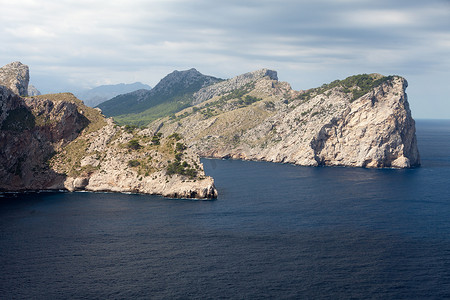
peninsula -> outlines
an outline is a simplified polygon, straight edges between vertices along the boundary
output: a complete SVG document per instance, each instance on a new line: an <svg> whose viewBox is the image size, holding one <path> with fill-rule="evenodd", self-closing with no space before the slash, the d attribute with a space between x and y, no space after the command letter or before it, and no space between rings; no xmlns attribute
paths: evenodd
<svg viewBox="0 0 450 300"><path fill-rule="evenodd" d="M213 178L206 176L199 157L207 157L261 160L311 166L340 166L378 168L407 168L420 166L414 123L405 92L408 83L403 77L374 74L357 75L312 89L300 91L293 90L287 82L279 82L275 71L264 69L240 75L227 80L204 75L193 69L171 73L152 89L120 95L93 108L87 106L70 93L28 96L29 68L18 61L0 68L0 191L55 190L81 190L157 194L169 197L210 199L218 196ZM131 110L120 115L124 102Z"/></svg>

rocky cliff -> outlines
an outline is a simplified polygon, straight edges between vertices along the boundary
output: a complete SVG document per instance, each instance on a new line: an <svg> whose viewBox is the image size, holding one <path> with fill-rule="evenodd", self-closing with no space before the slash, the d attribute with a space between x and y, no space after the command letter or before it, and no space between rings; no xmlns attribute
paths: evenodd
<svg viewBox="0 0 450 300"><path fill-rule="evenodd" d="M289 84L277 80L275 71L260 70L257 74L265 74L269 76L254 76L237 89L231 88L238 78L216 84L198 93L202 103L180 112L174 120L167 119L153 123L150 127L163 133L170 132L178 132L184 136L193 151L205 157L231 158L289 163L308 166L345 166L379 168L406 168L420 165L420 161L415 133L415 124L410 111L405 90L407 86L406 80L398 76L385 77L378 74L352 76L342 81L336 81L318 88L299 92L292 90Z"/></svg>
<svg viewBox="0 0 450 300"><path fill-rule="evenodd" d="M70 93L25 97L18 96L28 87L28 67L17 62L4 67L0 83L0 177L0 191L40 190L55 189L147 193L171 197L194 198L214 198L218 195L212 178L205 176L198 156L184 146L184 141L180 135L165 136L155 135L148 129L143 131L132 127L121 127L114 124L111 119L105 119L99 110L87 107Z"/></svg>

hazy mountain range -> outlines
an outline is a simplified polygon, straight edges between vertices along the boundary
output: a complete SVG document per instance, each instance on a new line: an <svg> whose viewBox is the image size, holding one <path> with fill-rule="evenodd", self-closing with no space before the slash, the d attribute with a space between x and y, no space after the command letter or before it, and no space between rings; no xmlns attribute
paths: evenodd
<svg viewBox="0 0 450 300"><path fill-rule="evenodd" d="M149 90L152 88L148 85L140 82L134 82L136 83L127 84L123 83L111 85L102 85L88 90L84 90L74 93L76 97L83 101L87 106L94 107L103 102L115 97L116 95L124 94L138 90Z"/></svg>

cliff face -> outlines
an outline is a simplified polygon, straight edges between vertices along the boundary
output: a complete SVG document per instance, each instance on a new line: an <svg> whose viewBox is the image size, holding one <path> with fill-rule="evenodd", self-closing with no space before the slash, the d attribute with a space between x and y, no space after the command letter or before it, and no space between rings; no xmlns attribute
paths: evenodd
<svg viewBox="0 0 450 300"><path fill-rule="evenodd" d="M59 183L64 177L48 167L47 162L53 154L76 138L78 134L88 122L73 103L60 102L56 104L47 100L41 101L31 98L24 99L13 94L8 97L3 97L5 89L0 87L4 91L0 95L0 103L7 107L3 112L7 117L1 122L0 139L0 176L2 180L0 184L0 190L19 190L57 188Z"/></svg>
<svg viewBox="0 0 450 300"><path fill-rule="evenodd" d="M0 82L0 163L0 191L44 190L50 189L150 193L171 197L196 198L214 198L218 196L212 178L205 176L198 156L185 148L181 137L177 135L171 137L155 136L149 130L141 131L134 128L119 127L102 116L99 110L88 107L69 93L22 98L17 93L28 87L28 74L22 75L23 65L14 63L17 73L8 65L8 72Z"/></svg>
<svg viewBox="0 0 450 300"><path fill-rule="evenodd" d="M287 83L279 82L269 75L247 83L240 90L214 97L192 109L190 108L180 113L175 121L165 120L160 132L176 131L184 135L189 142L189 146L202 156L211 157L262 160L310 166L322 166L387 167L404 168L418 166L420 161L415 134L415 124L410 111L405 90L407 86L406 80L400 77L384 77L378 74L357 76L319 88L300 92L293 91ZM160 122L154 122L153 128L159 127ZM221 88L213 85L209 89ZM225 86L226 81L218 84Z"/></svg>

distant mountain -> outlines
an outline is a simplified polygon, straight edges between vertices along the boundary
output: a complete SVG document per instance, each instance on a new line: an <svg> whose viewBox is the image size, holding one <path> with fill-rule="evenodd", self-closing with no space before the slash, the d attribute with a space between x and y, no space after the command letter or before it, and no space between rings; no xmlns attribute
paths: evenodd
<svg viewBox="0 0 450 300"><path fill-rule="evenodd" d="M113 85L102 85L88 90L75 93L78 98L84 101L87 106L93 107L114 97L118 95L127 93L142 89L149 90L152 88L148 85L144 84L140 82L136 82L131 84L126 84L122 83Z"/></svg>
<svg viewBox="0 0 450 300"><path fill-rule="evenodd" d="M41 95L41 93L34 85L30 84L28 86L28 96L36 96Z"/></svg>
<svg viewBox="0 0 450 300"><path fill-rule="evenodd" d="M100 108L105 116L110 117L114 116L116 120L120 123L125 119L137 125L147 124L154 119L173 113L177 112L191 105L193 98L193 94L202 88L213 84L222 81L222 79L205 75L193 68L185 71L175 71L169 74L160 81L153 89L148 91L142 90L119 95L97 106ZM133 114L139 114L138 118Z"/></svg>

